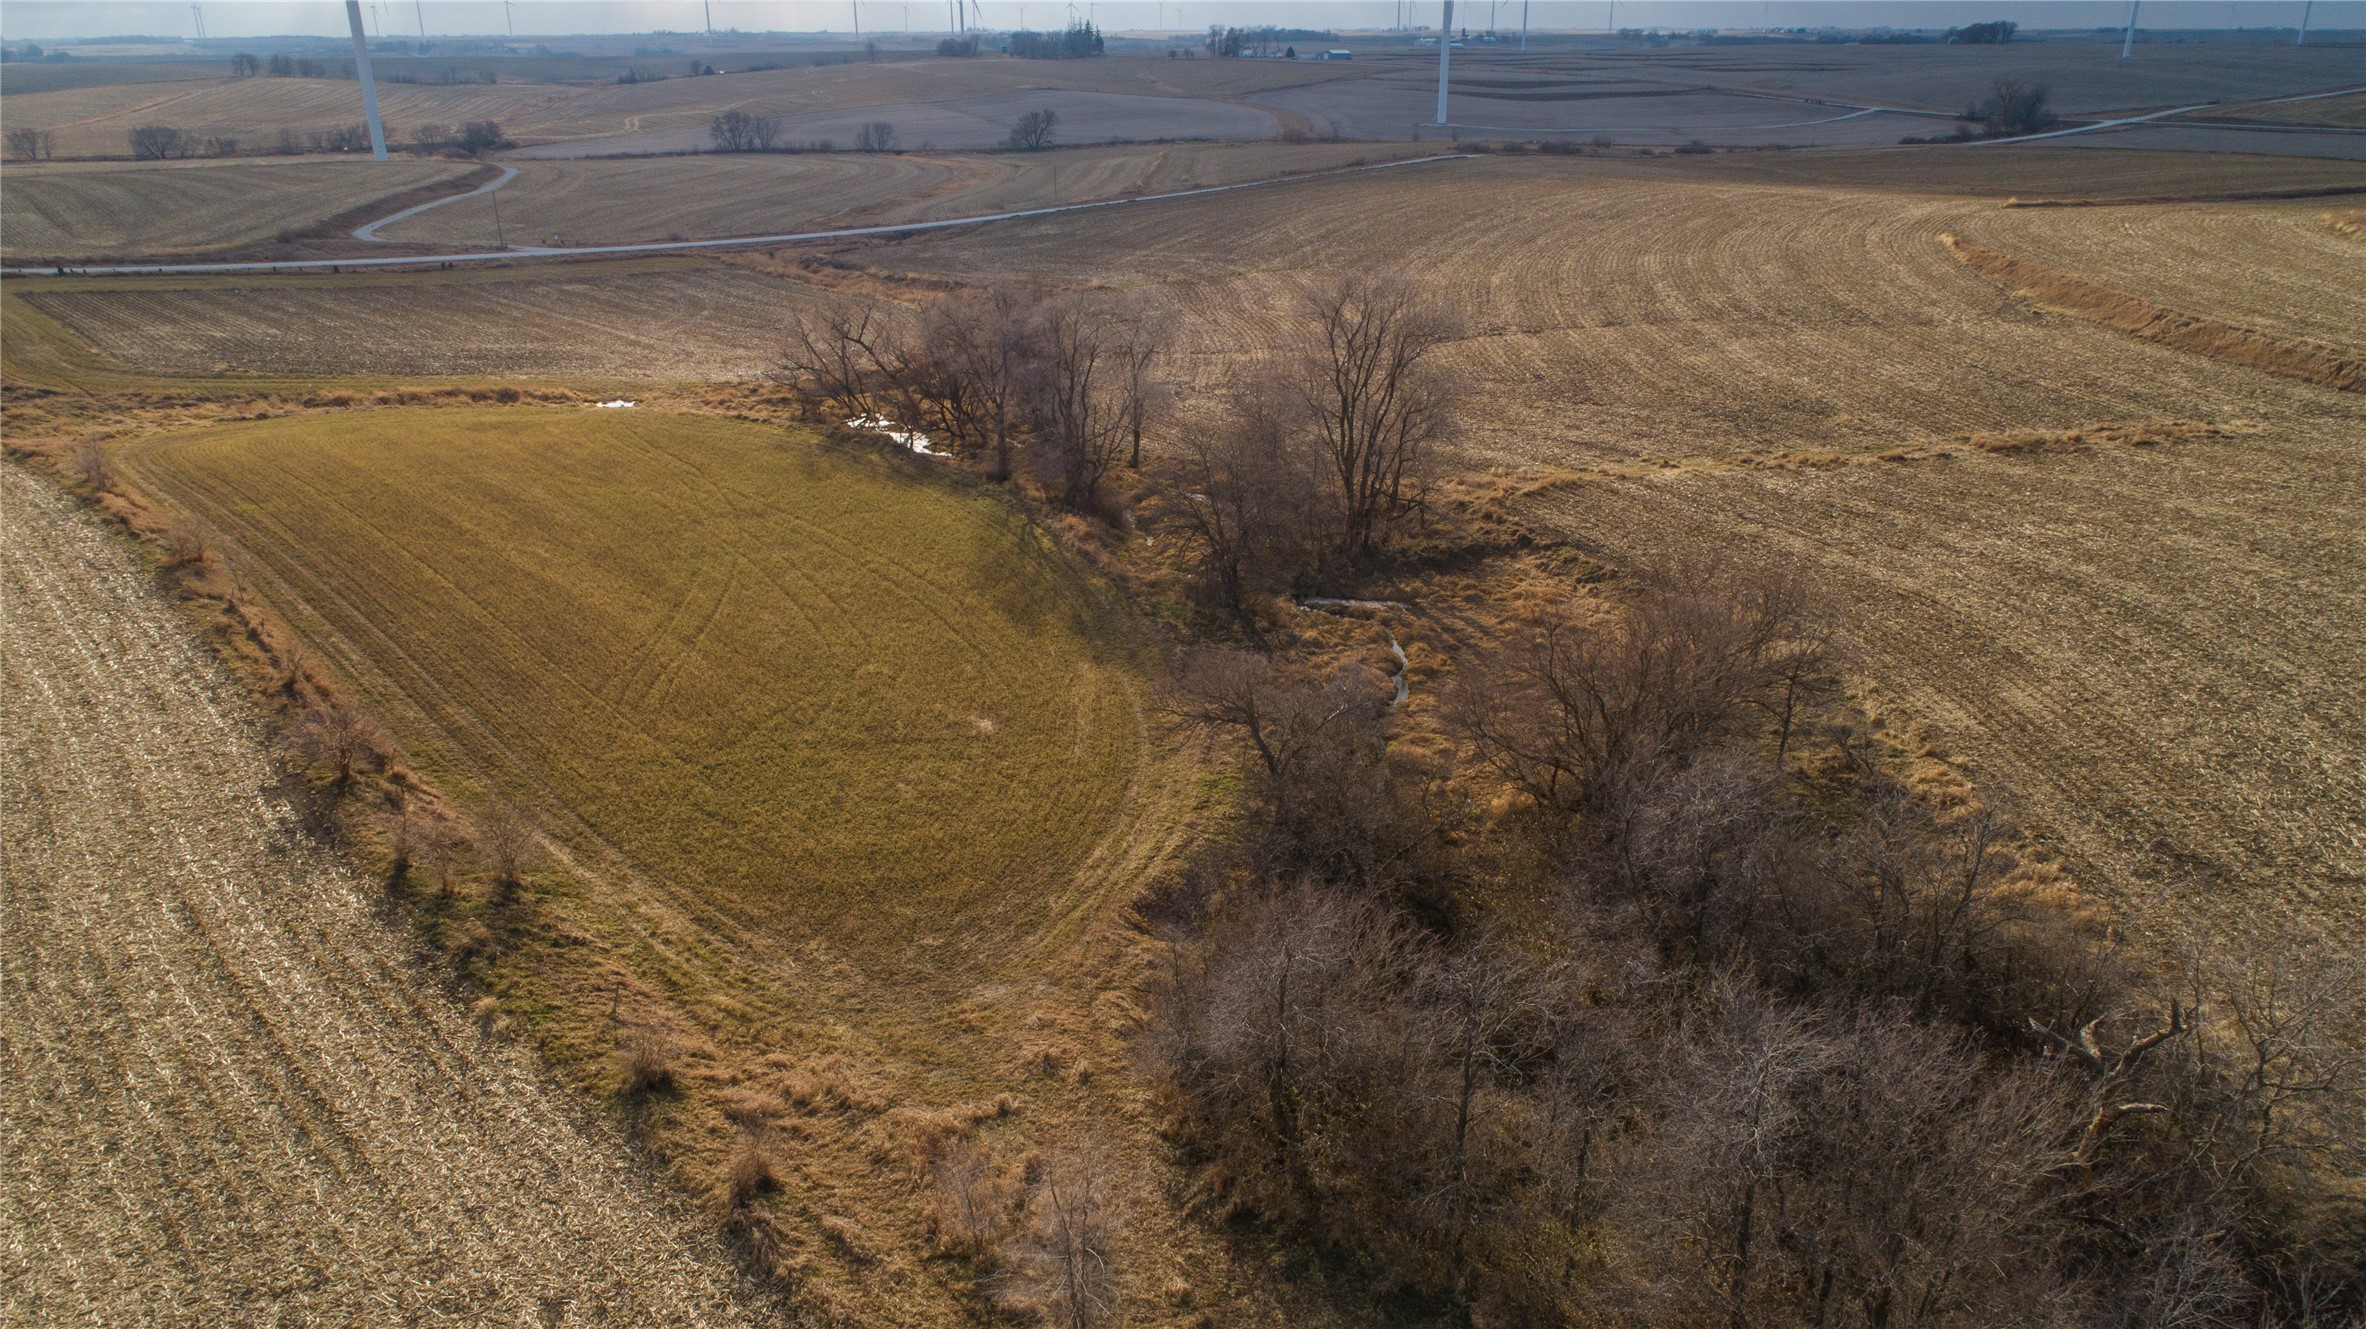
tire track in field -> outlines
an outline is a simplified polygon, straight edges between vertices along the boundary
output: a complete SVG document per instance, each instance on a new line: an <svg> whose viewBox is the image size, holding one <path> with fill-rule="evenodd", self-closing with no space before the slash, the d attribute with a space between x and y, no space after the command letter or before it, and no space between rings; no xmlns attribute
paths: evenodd
<svg viewBox="0 0 2366 1329"><path fill-rule="evenodd" d="M754 1322L762 1305L722 1254L640 1168L610 1128L585 1117L515 1049L479 1036L378 913L370 886L308 849L263 793L271 778L253 722L116 539L24 470L0 468L9 542L3 575L6 783L0 803L0 1223L12 1249L0 1319L23 1323L502 1322L733 1324Z"/></svg>

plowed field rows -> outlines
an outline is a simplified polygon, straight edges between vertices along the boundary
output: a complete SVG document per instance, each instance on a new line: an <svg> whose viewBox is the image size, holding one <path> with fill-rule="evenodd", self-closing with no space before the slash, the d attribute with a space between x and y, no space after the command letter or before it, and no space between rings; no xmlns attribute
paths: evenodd
<svg viewBox="0 0 2366 1329"><path fill-rule="evenodd" d="M2366 356L2366 248L2325 223L2326 200L2301 200L2282 204L2121 207L2092 211L2084 209L2014 209L1981 216L1963 232L1968 238L2158 303L2284 337L2314 341L2352 357Z"/></svg>
<svg viewBox="0 0 2366 1329"><path fill-rule="evenodd" d="M493 198L483 195L437 208L379 231L380 239L474 248L491 245L497 232L517 241L598 244L785 231L818 226L835 219L871 216L890 204L946 191L983 172L965 163L919 157L831 156L812 154L518 162L519 175L499 192L501 231L496 231Z"/></svg>
<svg viewBox="0 0 2366 1329"><path fill-rule="evenodd" d="M1464 444L1472 456L1515 462L1716 454L1773 449L1871 449L1976 431L2067 428L2113 418L2217 418L2275 410L2284 389L2189 356L2030 311L1946 252L1938 238L1999 215L1993 202L1712 181L1621 164L1497 159L1404 169L1382 181L1343 177L1216 200L1155 205L1091 219L1013 222L961 236L921 237L870 257L876 264L977 281L1007 270L1155 287L1180 310L1178 372L1202 399L1237 384L1240 350L1274 344L1301 281L1330 271L1407 265L1467 316L1469 337L1451 353L1484 408ZM2343 269L2320 270L2316 307L2338 309ZM2231 286L2248 279L2241 263L2221 264L2214 279ZM2115 210L2075 210L2098 226Z"/></svg>
<svg viewBox="0 0 2366 1329"><path fill-rule="evenodd" d="M513 237L559 236L579 244L723 236L950 217L1261 179L1416 153L1411 145L1186 144L972 157L812 155L526 161L500 195L501 218ZM494 235L491 198L474 198L430 211L380 232L387 240L462 245L485 243Z"/></svg>
<svg viewBox="0 0 2366 1329"><path fill-rule="evenodd" d="M488 280L483 272L383 278L259 278L109 287L74 282L26 294L27 301L65 322L102 353L145 368L184 373L213 371L342 374L369 366L384 374L570 374L649 379L745 377L774 365L788 304L811 290L755 273L711 265L678 264L650 269L519 272Z"/></svg>
<svg viewBox="0 0 2366 1329"><path fill-rule="evenodd" d="M415 188L464 174L468 165L438 160L358 161L306 160L289 162L185 163L130 165L12 165L8 170L1 232L6 256L162 255L268 242L283 229L297 228Z"/></svg>
<svg viewBox="0 0 2366 1329"><path fill-rule="evenodd" d="M140 125L167 125L192 136L234 138L252 149L273 145L283 130L303 134L364 122L358 83L344 80L257 77L157 84L127 84L7 96L6 111L11 125L50 130L58 156L129 156L128 133ZM380 84L381 114L392 138L400 139L424 123L452 124L489 119L508 125L573 91L544 85L506 84L446 86Z"/></svg>
<svg viewBox="0 0 2366 1329"><path fill-rule="evenodd" d="M719 1245L636 1164L620 1137L547 1079L518 1048L480 1033L404 943L380 891L309 847L278 803L249 707L216 672L118 540L13 463L0 470L9 551L0 587L5 626L0 847L0 1215L9 1271L0 1284L0 1320L22 1325L427 1324L731 1325L773 1322Z"/></svg>
<svg viewBox="0 0 2366 1329"><path fill-rule="evenodd" d="M2366 917L2366 631L2366 410L2353 397L2295 385L2277 422L2231 440L2029 457L1974 457L1753 475L1685 473L1566 490L1541 501L1539 516L1558 531L1616 558L1710 549L1746 562L1798 566L1850 613L1863 679L1970 765L1982 783L2015 797L2031 823L2066 849L2077 875L2138 926L2168 930L2197 915L2240 930L2306 914L2328 929L2354 934Z"/></svg>
<svg viewBox="0 0 2366 1329"><path fill-rule="evenodd" d="M779 69L621 85L510 82L445 86L380 82L381 110L392 137L401 138L423 124L495 119L519 142L538 143L643 134L703 137L710 116L729 107L792 119L832 110L903 107L916 119L935 103L1033 93L1087 93L1132 100L1167 99L1177 127L1133 137L1189 136L1194 106L1215 109L1270 87L1360 77L1360 68L1307 62L1109 60L1088 62L968 61L936 60ZM127 132L139 125L162 123L198 135L236 138L251 148L275 143L282 130L306 133L362 121L358 83L342 79L216 78L168 83L129 83L7 95L9 123L52 131L59 156L128 155ZM1270 134L1270 119L1255 114L1249 119Z"/></svg>

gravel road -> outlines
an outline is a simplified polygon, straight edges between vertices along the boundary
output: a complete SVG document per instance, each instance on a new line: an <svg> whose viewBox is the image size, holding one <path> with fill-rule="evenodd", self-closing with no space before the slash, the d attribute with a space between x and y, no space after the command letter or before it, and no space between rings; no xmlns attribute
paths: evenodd
<svg viewBox="0 0 2366 1329"><path fill-rule="evenodd" d="M642 1168L623 1141L507 1043L482 1036L376 905L382 893L304 844L273 799L255 718L114 534L17 464L0 472L0 1138L0 1325L747 1324L776 1317L715 1240Z"/></svg>

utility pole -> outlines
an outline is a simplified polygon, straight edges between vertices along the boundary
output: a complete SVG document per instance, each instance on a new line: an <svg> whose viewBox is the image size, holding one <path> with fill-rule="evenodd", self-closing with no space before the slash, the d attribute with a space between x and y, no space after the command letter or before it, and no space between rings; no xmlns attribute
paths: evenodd
<svg viewBox="0 0 2366 1329"><path fill-rule="evenodd" d="M2307 34L2311 10L2313 9L2313 0L2305 0L2303 14L2298 35L2295 42L2295 46L2304 46Z"/></svg>
<svg viewBox="0 0 2366 1329"><path fill-rule="evenodd" d="M352 38L356 53L356 67L363 98L369 136L374 160L380 162L388 160L385 138L369 58L368 44L364 31L359 0L347 0L346 6Z"/></svg>
<svg viewBox="0 0 2366 1329"><path fill-rule="evenodd" d="M2131 2L2121 56L2123 60L2131 58L2137 18L2141 0L2131 0Z"/></svg>
<svg viewBox="0 0 2366 1329"><path fill-rule="evenodd" d="M1436 125L1443 126L1449 125L1449 109L1448 105L1450 52L1452 41L1454 0L1443 0L1443 16L1439 41L1440 55L1436 115Z"/></svg>

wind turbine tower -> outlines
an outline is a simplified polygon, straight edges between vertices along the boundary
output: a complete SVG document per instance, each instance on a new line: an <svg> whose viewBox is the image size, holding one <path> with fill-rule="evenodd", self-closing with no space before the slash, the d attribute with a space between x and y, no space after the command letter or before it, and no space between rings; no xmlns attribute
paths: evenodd
<svg viewBox="0 0 2366 1329"><path fill-rule="evenodd" d="M424 22L423 5L423 0L415 0L415 16L417 20L420 38L424 41L427 35Z"/></svg>
<svg viewBox="0 0 2366 1329"><path fill-rule="evenodd" d="M2124 60L2132 57L2133 39L2141 0L2131 0L2131 2L2121 56Z"/></svg>
<svg viewBox="0 0 2366 1329"><path fill-rule="evenodd" d="M1436 114L1436 125L1445 126L1449 123L1448 107L1450 52L1452 41L1454 0L1443 0L1443 16L1439 41L1440 57Z"/></svg>
<svg viewBox="0 0 2366 1329"><path fill-rule="evenodd" d="M356 57L356 68L362 93L373 159L380 162L388 160L384 130L377 99L360 8L360 0L345 0Z"/></svg>
<svg viewBox="0 0 2366 1329"><path fill-rule="evenodd" d="M206 40L207 36L202 15L202 5L192 3L191 7L197 40L201 41Z"/></svg>
<svg viewBox="0 0 2366 1329"><path fill-rule="evenodd" d="M1530 7L1530 0L1523 0L1522 7L1522 19L1520 43L1519 49L1523 51L1527 50Z"/></svg>
<svg viewBox="0 0 2366 1329"><path fill-rule="evenodd" d="M2303 14L2298 35L2295 42L2295 46L2304 46L2307 34L2311 11L2313 7L2313 0L2305 0Z"/></svg>

